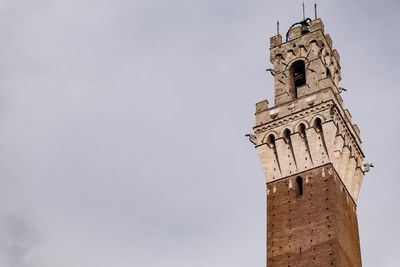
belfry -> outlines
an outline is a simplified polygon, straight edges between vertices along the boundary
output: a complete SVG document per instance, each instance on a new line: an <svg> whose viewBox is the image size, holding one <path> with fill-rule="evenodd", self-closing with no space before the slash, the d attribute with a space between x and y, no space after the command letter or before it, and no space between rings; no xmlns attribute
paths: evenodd
<svg viewBox="0 0 400 267"><path fill-rule="evenodd" d="M341 93L345 89L340 87L341 76L340 55L333 47L331 37L324 32L323 22L317 18L313 20L307 19L293 25L287 33L283 41L280 33L270 38L270 58L273 68L268 69L274 77L275 100L272 108L266 99L256 104L256 123L253 134L248 135L255 146L262 164L266 180L267 210L267 267L306 267L315 266L358 267L362 266L357 216L357 201L363 177L372 165L364 162L364 155L361 149L360 129L353 122L350 112L344 108Z"/></svg>

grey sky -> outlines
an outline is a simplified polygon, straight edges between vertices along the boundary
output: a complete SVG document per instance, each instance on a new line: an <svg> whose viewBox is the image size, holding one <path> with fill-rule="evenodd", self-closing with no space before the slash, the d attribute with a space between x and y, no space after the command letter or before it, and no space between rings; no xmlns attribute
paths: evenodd
<svg viewBox="0 0 400 267"><path fill-rule="evenodd" d="M226 267L263 266L265 261L265 187L262 171L254 148L244 137L254 124L254 104L264 98L272 102L273 80L264 70L269 64L268 57L269 37L275 34L276 20L280 20L282 33L301 18L301 1L177 0L95 0L0 0L0 7L0 232L0 266L9 267L129 267ZM343 78L341 85L349 90L343 97L362 133L364 153L377 166L365 178L360 197L358 210L364 267L397 266L400 261L399 186L397 167L400 146L397 141L400 124L397 111L399 60L400 3L394 0L376 1L336 1L319 1L319 14L341 57ZM308 16L312 16L313 1L306 1Z"/></svg>

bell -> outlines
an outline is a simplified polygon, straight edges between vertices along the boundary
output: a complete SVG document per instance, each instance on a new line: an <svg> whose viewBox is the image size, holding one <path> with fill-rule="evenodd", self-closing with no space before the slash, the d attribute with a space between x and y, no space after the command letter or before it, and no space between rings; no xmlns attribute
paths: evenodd
<svg viewBox="0 0 400 267"><path fill-rule="evenodd" d="M305 34L309 32L309 28L307 24L306 23L302 23L301 28L302 35L303 34Z"/></svg>

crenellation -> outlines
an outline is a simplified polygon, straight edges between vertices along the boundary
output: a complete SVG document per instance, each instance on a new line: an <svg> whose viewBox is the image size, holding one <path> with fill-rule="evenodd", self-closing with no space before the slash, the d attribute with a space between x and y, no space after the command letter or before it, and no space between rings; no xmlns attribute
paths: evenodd
<svg viewBox="0 0 400 267"><path fill-rule="evenodd" d="M311 21L310 26L310 31L316 31L320 30L323 34L324 32L324 25L321 19L318 19Z"/></svg>
<svg viewBox="0 0 400 267"><path fill-rule="evenodd" d="M261 101L257 103L256 104L256 113L258 113L264 111L268 109L269 102L266 100L262 100L264 101Z"/></svg>
<svg viewBox="0 0 400 267"><path fill-rule="evenodd" d="M268 104L269 104L267 100L264 100L257 103L256 104L256 114L255 112L256 120L256 125L258 125L263 124L267 122L267 116Z"/></svg>
<svg viewBox="0 0 400 267"><path fill-rule="evenodd" d="M270 49L274 48L282 44L282 36L279 34L276 35L271 37L270 40Z"/></svg>
<svg viewBox="0 0 400 267"><path fill-rule="evenodd" d="M289 40L292 41L294 39L298 38L302 36L301 26L295 26L297 27L293 27L289 32Z"/></svg>

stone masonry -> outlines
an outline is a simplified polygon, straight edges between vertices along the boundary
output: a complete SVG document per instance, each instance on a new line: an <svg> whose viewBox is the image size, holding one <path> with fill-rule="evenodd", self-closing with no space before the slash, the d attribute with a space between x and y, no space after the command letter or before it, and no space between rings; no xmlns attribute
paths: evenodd
<svg viewBox="0 0 400 267"><path fill-rule="evenodd" d="M249 135L251 141L255 144L265 175L267 186L267 266L272 267L290 266L294 267L319 266L360 267L361 263L356 206L363 177L369 166L364 162L359 129L353 122L349 111L343 107L343 101L340 95L343 89L339 85L341 78L340 57L338 52L333 48L330 36L324 33L324 26L321 19L308 19L290 28L285 42L280 34L270 37L270 60L274 67L270 70L275 80L275 105L269 108L267 99L256 104L256 123L253 134Z"/></svg>

